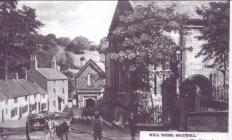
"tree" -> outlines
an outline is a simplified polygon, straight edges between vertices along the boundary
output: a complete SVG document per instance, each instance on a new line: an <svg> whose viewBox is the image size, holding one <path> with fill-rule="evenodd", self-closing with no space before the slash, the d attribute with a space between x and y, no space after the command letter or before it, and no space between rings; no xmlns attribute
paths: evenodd
<svg viewBox="0 0 232 140"><path fill-rule="evenodd" d="M196 12L203 17L203 19L205 23L205 27L200 30L201 34L201 35L198 36L198 39L206 42L203 44L201 49L197 56L204 56L204 62L213 62L208 66L211 67L217 66L222 67L226 67L227 64L228 66L229 56L229 25L230 13L229 2L211 2L208 7L202 7L197 9Z"/></svg>
<svg viewBox="0 0 232 140"><path fill-rule="evenodd" d="M61 37L57 39L57 43L62 46L67 47L70 42L71 42L70 38L66 37Z"/></svg>
<svg viewBox="0 0 232 140"><path fill-rule="evenodd" d="M38 42L37 33L37 29L39 29L43 24L39 21L36 18L35 9L29 8L31 7L23 6L21 10L17 8L17 2L16 0L13 0L9 1L1 1L0 4L0 41L1 59L3 60L4 78L7 79L8 72L9 70L9 65L12 69L12 67L9 63L16 62L20 62L19 58L25 59L23 60L28 59L28 58L32 52L35 52Z"/></svg>
<svg viewBox="0 0 232 140"><path fill-rule="evenodd" d="M92 51L96 51L98 46L94 44L92 44L89 46L89 50Z"/></svg>
<svg viewBox="0 0 232 140"><path fill-rule="evenodd" d="M97 49L100 53L104 53L107 48L108 48L109 44L107 37L103 37L100 41L100 42Z"/></svg>
<svg viewBox="0 0 232 140"><path fill-rule="evenodd" d="M77 54L84 53L83 51L86 50L88 50L91 44L91 42L86 38L82 36L77 36L79 37L74 38L69 44L66 49L67 51L71 51Z"/></svg>
<svg viewBox="0 0 232 140"><path fill-rule="evenodd" d="M132 83L137 90L149 91L150 87L150 83L148 78L150 73L149 66L152 65L160 65L164 63L169 61L169 55L179 47L168 34L171 32L178 32L187 21L187 16L174 12L175 5L165 8L158 8L152 3L146 7L138 6L131 12L127 12L126 15L120 17L119 22L119 26L113 31L111 39L115 41L116 43L119 42L117 49L112 55L112 59L120 63L124 63L128 67L128 71L135 76L131 76L135 82Z"/></svg>

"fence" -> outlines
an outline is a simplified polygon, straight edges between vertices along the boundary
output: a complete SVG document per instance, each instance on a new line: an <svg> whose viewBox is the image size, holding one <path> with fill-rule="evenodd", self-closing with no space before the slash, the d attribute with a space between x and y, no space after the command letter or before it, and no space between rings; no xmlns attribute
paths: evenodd
<svg viewBox="0 0 232 140"><path fill-rule="evenodd" d="M226 87L221 86L213 88L213 99L215 100L219 100L223 101L228 102L229 97L228 96L228 89L230 88Z"/></svg>

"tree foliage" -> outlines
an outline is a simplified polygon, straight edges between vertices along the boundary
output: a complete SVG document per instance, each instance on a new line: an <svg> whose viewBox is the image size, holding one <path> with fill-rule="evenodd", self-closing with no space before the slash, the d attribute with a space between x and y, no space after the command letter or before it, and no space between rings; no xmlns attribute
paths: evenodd
<svg viewBox="0 0 232 140"><path fill-rule="evenodd" d="M109 45L109 43L107 37L103 37L100 41L100 42L97 48L100 53L104 53L108 47Z"/></svg>
<svg viewBox="0 0 232 140"><path fill-rule="evenodd" d="M204 61L212 61L212 62L209 66L213 67L214 66L219 66L219 67L223 66L228 63L229 59L229 20L230 15L229 2L211 2L209 6L210 7L202 7L197 9L196 12L203 17L203 19L205 23L205 27L200 30L202 35L198 36L199 41L200 40L207 42L202 45L202 49L201 50L198 54L197 56L204 56Z"/></svg>
<svg viewBox="0 0 232 140"><path fill-rule="evenodd" d="M77 36L79 37L74 38L69 44L66 49L67 51L71 51L77 54L78 54L85 53L82 51L87 50L90 48L91 43L87 38L82 36Z"/></svg>
<svg viewBox="0 0 232 140"><path fill-rule="evenodd" d="M1 60L3 60L4 70L4 77L7 78L8 71L9 69L13 69L19 65L21 65L25 64L26 60L27 60L31 53L35 51L38 44L37 31L43 24L39 21L36 18L36 16L35 9L25 6L19 9L17 6L17 2L16 0L12 0L10 1L1 1L0 4L0 40Z"/></svg>
<svg viewBox="0 0 232 140"><path fill-rule="evenodd" d="M148 76L150 72L149 69L149 65L159 65L169 61L169 54L171 53L179 47L169 35L170 32L177 32L181 29L182 25L186 24L187 20L187 16L174 12L175 5L166 8L162 8L156 7L153 3L146 7L138 6L131 12L127 12L127 14L123 16L120 16L119 22L119 26L113 31L111 38L113 40L117 43L119 42L118 46L112 55L112 59L123 63L127 65L130 72L136 75L137 79L132 80L137 82L137 86L135 87L142 89L145 87L148 87L149 83Z"/></svg>

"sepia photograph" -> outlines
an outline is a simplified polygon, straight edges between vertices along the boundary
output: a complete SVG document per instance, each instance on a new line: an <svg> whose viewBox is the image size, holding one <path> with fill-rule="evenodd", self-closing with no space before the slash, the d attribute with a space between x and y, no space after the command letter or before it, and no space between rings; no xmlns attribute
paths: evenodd
<svg viewBox="0 0 232 140"><path fill-rule="evenodd" d="M0 0L0 140L157 140L229 140L229 64L230 0L225 0L142 0L101 0L97 1L67 0L53 0Z"/></svg>

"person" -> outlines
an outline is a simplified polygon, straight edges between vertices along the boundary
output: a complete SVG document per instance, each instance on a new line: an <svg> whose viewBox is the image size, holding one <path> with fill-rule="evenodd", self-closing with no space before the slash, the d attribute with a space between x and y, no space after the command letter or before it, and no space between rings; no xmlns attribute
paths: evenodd
<svg viewBox="0 0 232 140"><path fill-rule="evenodd" d="M99 113L97 110L94 114L94 117L92 121L93 130L93 134L94 140L101 140L102 134L102 118L101 118Z"/></svg>
<svg viewBox="0 0 232 140"><path fill-rule="evenodd" d="M30 130L30 128L28 127L30 127L28 122L26 122L26 136L27 140L30 140L30 134L29 136Z"/></svg>
<svg viewBox="0 0 232 140"><path fill-rule="evenodd" d="M50 133L49 138L54 139L55 127L55 123L53 119L49 119L47 123L48 123L49 131L49 135Z"/></svg>
<svg viewBox="0 0 232 140"><path fill-rule="evenodd" d="M131 136L131 140L135 140L136 130L136 128L137 120L135 115L132 111L130 114L129 123Z"/></svg>

